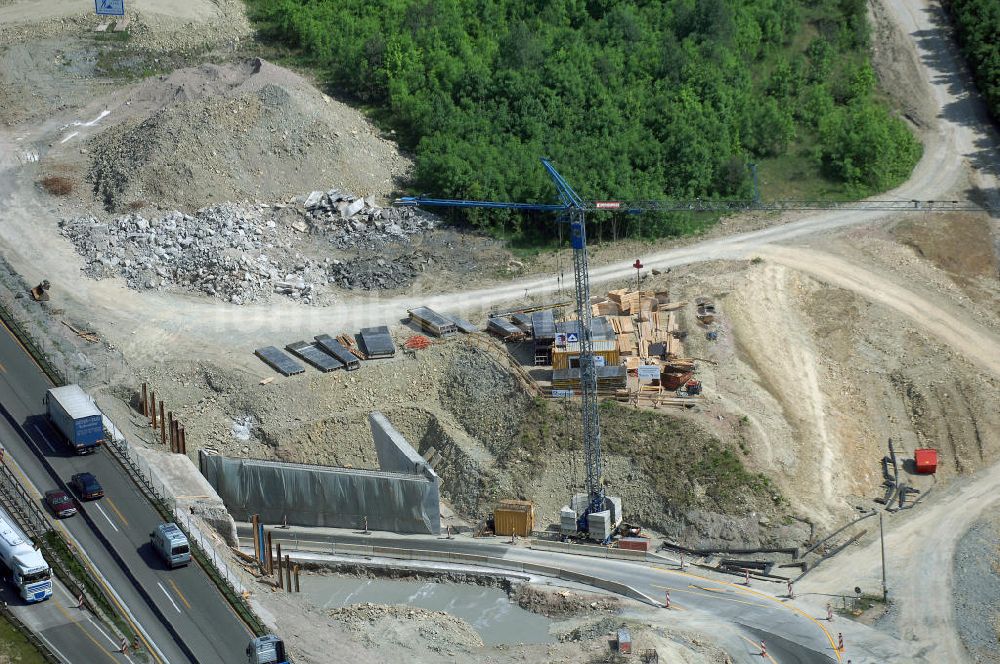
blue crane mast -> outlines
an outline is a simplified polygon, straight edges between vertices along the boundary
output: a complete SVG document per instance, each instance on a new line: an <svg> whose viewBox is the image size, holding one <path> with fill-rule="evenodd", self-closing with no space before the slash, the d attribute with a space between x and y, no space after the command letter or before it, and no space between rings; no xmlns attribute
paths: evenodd
<svg viewBox="0 0 1000 664"><path fill-rule="evenodd" d="M587 532L587 515L605 510L605 497L601 450L601 439L597 393L597 368L593 354L592 317L585 221L587 209L595 209L583 201L549 161L543 158L542 163L555 184L560 200L560 204L545 204L445 199L422 197L404 197L397 199L396 204L404 206L499 209L559 213L558 220L569 225L574 267L575 296L579 327L579 361L581 373L583 448L585 460L588 505L578 520L578 530Z"/></svg>

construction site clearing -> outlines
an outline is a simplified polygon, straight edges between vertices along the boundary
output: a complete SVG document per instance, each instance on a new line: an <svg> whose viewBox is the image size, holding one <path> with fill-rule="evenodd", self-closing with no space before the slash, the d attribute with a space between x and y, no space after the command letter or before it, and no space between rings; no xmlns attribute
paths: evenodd
<svg viewBox="0 0 1000 664"><path fill-rule="evenodd" d="M603 297L592 297L591 335L596 366L598 395L643 407L674 406L692 408L704 400L701 383L695 376L700 358L685 357L683 340L689 332L680 328L677 313L691 303L685 301L671 302L667 292L619 289L610 291ZM484 329L459 316L438 312L425 306L407 310L409 325L438 339L438 344L461 332L485 350L500 348L507 357L507 363L533 395L555 398L580 397L580 327L576 315L568 310L569 301L525 307L489 314ZM325 334L317 335L314 342L299 341L287 344L285 350L321 372L360 369L361 360L389 359L395 356L396 347L388 326L362 329L356 336L345 332L334 338ZM305 368L274 346L254 351L271 368L287 377L305 372ZM709 300L699 300L696 317L700 332L714 340L716 308ZM405 352L420 351L435 343L422 334L413 334L401 344ZM480 333L484 331L503 343L498 346Z"/></svg>

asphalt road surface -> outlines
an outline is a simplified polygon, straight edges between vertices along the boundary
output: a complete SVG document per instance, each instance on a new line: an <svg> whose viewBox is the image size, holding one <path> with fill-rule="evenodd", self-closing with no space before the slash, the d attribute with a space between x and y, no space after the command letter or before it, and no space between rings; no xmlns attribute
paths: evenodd
<svg viewBox="0 0 1000 664"><path fill-rule="evenodd" d="M88 471L94 474L105 488L105 498L82 503L79 514L57 522L57 527L70 536L92 561L152 642L153 661L174 664L230 663L241 660L252 635L198 564L168 571L149 545L149 532L162 520L112 455L103 449L91 455L77 456L69 451L59 433L48 424L42 399L50 384L36 365L6 328L0 329L0 437L10 460L40 493L51 488L64 488L73 473ZM76 662L99 662L102 658L88 658L74 648L67 652L59 648Z"/></svg>
<svg viewBox="0 0 1000 664"><path fill-rule="evenodd" d="M77 608L77 601L57 579L53 579L53 596L44 602L30 605L22 600L13 584L5 583L0 586L0 599L7 603L12 612L33 632L38 636L61 661L71 664L99 664L135 662L128 653L119 653L120 643L113 631L99 621L88 610Z"/></svg>

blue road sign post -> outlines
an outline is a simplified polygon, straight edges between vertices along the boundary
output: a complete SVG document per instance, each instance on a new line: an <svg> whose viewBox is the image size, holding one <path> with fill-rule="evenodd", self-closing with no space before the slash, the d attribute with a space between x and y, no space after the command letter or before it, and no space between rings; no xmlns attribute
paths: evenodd
<svg viewBox="0 0 1000 664"><path fill-rule="evenodd" d="M106 16L125 16L124 5L124 0L95 0L95 7L97 15Z"/></svg>

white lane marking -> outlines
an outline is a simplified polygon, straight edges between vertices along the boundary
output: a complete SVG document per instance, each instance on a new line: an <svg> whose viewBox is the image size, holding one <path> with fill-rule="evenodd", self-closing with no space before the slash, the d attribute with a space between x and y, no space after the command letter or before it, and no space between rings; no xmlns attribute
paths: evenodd
<svg viewBox="0 0 1000 664"><path fill-rule="evenodd" d="M54 447L48 439L40 427L36 424L33 424L34 427L42 439L53 453L57 453Z"/></svg>
<svg viewBox="0 0 1000 664"><path fill-rule="evenodd" d="M99 510L115 531L115 532L119 532L119 529L115 525L108 515L99 504L95 503L94 506Z"/></svg>
<svg viewBox="0 0 1000 664"><path fill-rule="evenodd" d="M120 642L114 641L101 626L88 615L87 619L105 637L116 651L120 646ZM135 662L126 653L122 655L130 662ZM116 654L122 654L121 652Z"/></svg>
<svg viewBox="0 0 1000 664"><path fill-rule="evenodd" d="M170 595L166 588L162 584L158 582L158 585L171 603L179 614L181 611Z"/></svg>
<svg viewBox="0 0 1000 664"><path fill-rule="evenodd" d="M72 660L71 660L61 653L44 635L40 633L36 633L45 643L50 650L54 653L64 662L68 664L72 664Z"/></svg>
<svg viewBox="0 0 1000 664"><path fill-rule="evenodd" d="M88 615L87 619L108 641L112 646L116 648L120 646L120 644L111 638L100 626L97 622L96 622Z"/></svg>
<svg viewBox="0 0 1000 664"><path fill-rule="evenodd" d="M64 137L60 142L61 144L66 142L79 134L79 132L75 131L74 131Z"/></svg>

